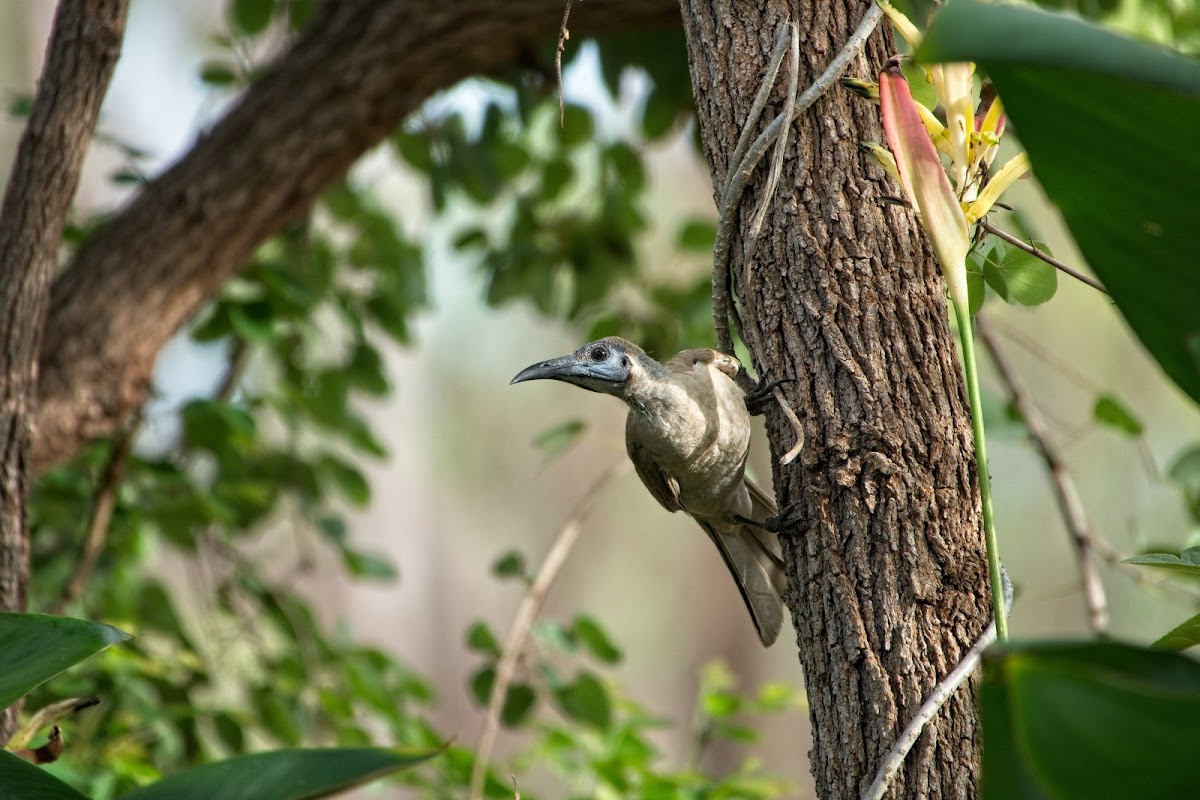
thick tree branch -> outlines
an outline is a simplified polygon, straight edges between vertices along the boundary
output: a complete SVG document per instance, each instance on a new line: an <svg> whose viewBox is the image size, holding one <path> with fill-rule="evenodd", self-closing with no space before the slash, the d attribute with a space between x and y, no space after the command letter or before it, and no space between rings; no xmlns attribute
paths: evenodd
<svg viewBox="0 0 1200 800"><path fill-rule="evenodd" d="M32 465L35 474L77 452L88 440L111 433L147 396L154 357L171 336L242 267L257 245L301 213L365 151L380 141L430 95L472 75L494 74L519 62L534 42L554 41L562 21L564 0L454 0L342 0L324 3L297 42L183 158L149 185L78 253L69 271L55 284L41 361L41 397ZM581 5L571 19L574 34L581 35L679 24L677 0L614 0Z"/></svg>
<svg viewBox="0 0 1200 800"><path fill-rule="evenodd" d="M63 0L58 7L39 85L27 125L22 136L0 212L0 319L2 323L0 355L0 612L25 610L29 552L25 513L31 433L31 411L35 406L36 359L46 316L47 303L63 229L84 158L120 50L127 10L127 0ZM11 712L0 719L0 741L7 740L13 721Z"/></svg>

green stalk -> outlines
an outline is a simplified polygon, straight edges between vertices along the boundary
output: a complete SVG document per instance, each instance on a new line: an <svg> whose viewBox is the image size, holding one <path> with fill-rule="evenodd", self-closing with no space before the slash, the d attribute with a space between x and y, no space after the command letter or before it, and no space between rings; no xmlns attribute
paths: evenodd
<svg viewBox="0 0 1200 800"><path fill-rule="evenodd" d="M1008 639L1007 622L1004 605L1004 594L990 483L977 364L974 344L972 320L966 303L952 302L959 330L971 414L984 524L984 533L993 611L995 620L998 640L1002 642Z"/></svg>

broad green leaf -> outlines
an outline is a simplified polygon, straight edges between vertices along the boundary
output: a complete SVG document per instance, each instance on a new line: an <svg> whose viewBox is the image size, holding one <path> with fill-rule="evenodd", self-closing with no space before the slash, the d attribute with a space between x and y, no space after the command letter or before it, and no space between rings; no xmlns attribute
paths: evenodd
<svg viewBox="0 0 1200 800"><path fill-rule="evenodd" d="M1194 745L1200 738L1200 664L1183 656L1114 643L1038 643L995 648L986 655L981 701L984 736L984 798L1047 798L1067 800L1104 797L1173 798L1194 794Z"/></svg>
<svg viewBox="0 0 1200 800"><path fill-rule="evenodd" d="M40 768L0 748L0 796L6 800L88 800L85 796Z"/></svg>
<svg viewBox="0 0 1200 800"><path fill-rule="evenodd" d="M1197 614L1177 626L1154 642L1151 646L1157 649L1173 651L1181 651L1192 647L1200 643L1200 614Z"/></svg>
<svg viewBox="0 0 1200 800"><path fill-rule="evenodd" d="M1200 126L1200 64L1153 45L1127 38L1072 17L1009 4L982 4L969 0L954 0L939 12L917 55L923 61L974 61L991 77L1031 159L1035 176L1060 209L1079 247L1138 337L1172 380L1196 400L1200 400L1200 278L1193 256L1196 224L1200 217L1200 195L1195 188L1200 169L1200 147L1193 146Z"/></svg>
<svg viewBox="0 0 1200 800"><path fill-rule="evenodd" d="M1098 398L1093 410L1093 416L1096 421L1134 437L1141 435L1144 429L1142 424L1122 402L1113 396L1105 394Z"/></svg>
<svg viewBox="0 0 1200 800"><path fill-rule="evenodd" d="M1165 569L1192 577L1200 577L1200 547L1193 547L1184 550L1179 556L1163 553L1156 553L1146 554L1125 559L1123 563L1156 567Z"/></svg>
<svg viewBox="0 0 1200 800"><path fill-rule="evenodd" d="M6 707L45 681L114 643L130 638L128 634L108 625L71 618L37 614L0 613L0 708Z"/></svg>
<svg viewBox="0 0 1200 800"><path fill-rule="evenodd" d="M1027 306L1041 305L1051 299L1057 290L1057 270L1043 260L1016 247L1010 247L1001 259L1000 267L1004 274L1004 280L1008 295L1007 299L1011 302ZM1044 252L1048 252L1041 243L1034 243Z"/></svg>
<svg viewBox="0 0 1200 800"><path fill-rule="evenodd" d="M410 753L380 748L322 748L278 750L234 758L187 770L123 796L121 800L293 800L308 800L330 796L432 758L441 751Z"/></svg>

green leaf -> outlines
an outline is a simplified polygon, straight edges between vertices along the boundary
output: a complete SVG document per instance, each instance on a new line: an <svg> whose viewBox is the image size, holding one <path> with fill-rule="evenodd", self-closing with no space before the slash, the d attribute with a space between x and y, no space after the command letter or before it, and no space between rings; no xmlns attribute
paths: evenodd
<svg viewBox="0 0 1200 800"><path fill-rule="evenodd" d="M642 131L646 138L653 141L662 137L671 131L678 114L678 106L674 99L656 87L648 96L642 114Z"/></svg>
<svg viewBox="0 0 1200 800"><path fill-rule="evenodd" d="M1034 174L1059 208L1080 249L1139 338L1170 378L1194 399L1200 400L1200 273L1186 254L1194 252L1196 223L1200 218L1200 194L1194 190L1200 172L1200 148L1191 146L1200 127L1200 64L1169 51L1119 35L1074 17L1008 4L983 4L969 0L956 0L940 10L917 56L924 61L974 61L992 78L1030 156Z"/></svg>
<svg viewBox="0 0 1200 800"><path fill-rule="evenodd" d="M1093 410L1093 417L1098 422L1134 437L1142 435L1144 429L1142 424L1122 402L1113 396L1105 394L1098 398Z"/></svg>
<svg viewBox="0 0 1200 800"><path fill-rule="evenodd" d="M373 553L346 548L342 552L343 562L349 572L354 576L365 580L394 581L399 577L399 572L395 564L385 556Z"/></svg>
<svg viewBox="0 0 1200 800"><path fill-rule="evenodd" d="M493 659L499 659L502 653L500 645L487 624L482 621L475 621L468 630L466 637L467 647L471 650Z"/></svg>
<svg viewBox="0 0 1200 800"><path fill-rule="evenodd" d="M564 108L563 126L560 133L563 143L569 147L576 147L592 137L594 132L594 125L591 112L583 106L568 103Z"/></svg>
<svg viewBox="0 0 1200 800"><path fill-rule="evenodd" d="M1123 563L1156 567L1183 574L1190 577L1200 577L1200 546L1186 549L1178 556L1164 553L1151 553L1125 559Z"/></svg>
<svg viewBox="0 0 1200 800"><path fill-rule="evenodd" d="M213 87L227 87L237 83L239 78L235 67L227 63L212 61L202 64L200 71L200 77L203 82Z"/></svg>
<svg viewBox="0 0 1200 800"><path fill-rule="evenodd" d="M980 311L986 298L986 285L984 271L984 256L976 252L971 252L966 259L966 275L968 294L968 303L969 313L973 316Z"/></svg>
<svg viewBox="0 0 1200 800"><path fill-rule="evenodd" d="M537 697L535 690L528 684L521 683L510 686L506 694L501 713L501 720L504 725L511 728L520 726L528 719L536 703Z"/></svg>
<svg viewBox="0 0 1200 800"><path fill-rule="evenodd" d="M0 796L8 800L88 800L88 798L42 769L0 748Z"/></svg>
<svg viewBox="0 0 1200 800"><path fill-rule="evenodd" d="M1154 642L1151 646L1157 649L1172 651L1181 651L1192 647L1200 643L1200 614L1197 614L1177 626Z"/></svg>
<svg viewBox="0 0 1200 800"><path fill-rule="evenodd" d="M496 559L491 568L494 575L500 578L508 578L512 577L525 578L527 574L527 566L523 554L515 550L509 550Z"/></svg>
<svg viewBox="0 0 1200 800"><path fill-rule="evenodd" d="M0 709L8 706L37 686L68 668L115 643L130 638L129 634L108 625L77 619L38 614L0 613Z"/></svg>
<svg viewBox="0 0 1200 800"><path fill-rule="evenodd" d="M1200 446L1193 446L1179 455L1172 464L1168 471L1168 477L1186 491L1200 494Z"/></svg>
<svg viewBox="0 0 1200 800"><path fill-rule="evenodd" d="M607 692L598 678L586 671L580 673L573 682L554 691L555 698L564 714L571 719L591 726L604 732L611 727L611 703Z"/></svg>
<svg viewBox="0 0 1200 800"><path fill-rule="evenodd" d="M1200 664L1183 656L1114 643L1052 643L1041 642L996 648L986 653L981 702L984 740L984 797L989 800L1000 798L1081 798L1117 797L1160 798L1187 797L1194 793L1194 743L1200 739Z"/></svg>
<svg viewBox="0 0 1200 800"><path fill-rule="evenodd" d="M1007 299L1011 302L1027 306L1035 306L1046 302L1053 297L1057 288L1057 270L1043 260L1016 247L1010 247L1004 255L1000 264L1008 294ZM1044 252L1048 252L1044 244L1036 242L1033 244Z"/></svg>
<svg viewBox="0 0 1200 800"><path fill-rule="evenodd" d="M320 467L323 473L330 479L349 502L360 507L366 506L370 502L371 492L371 487L365 476L352 464L330 455L325 455L320 460Z"/></svg>
<svg viewBox="0 0 1200 800"><path fill-rule="evenodd" d="M565 421L540 432L534 438L533 443L537 448L543 450L548 457L556 456L576 441L585 429L585 423L578 418Z"/></svg>
<svg viewBox="0 0 1200 800"><path fill-rule="evenodd" d="M715 244L716 229L712 223L700 220L691 220L682 227L678 236L678 245L681 249L705 253L711 252Z"/></svg>
<svg viewBox="0 0 1200 800"><path fill-rule="evenodd" d="M496 675L495 668L489 665L476 670L468 680L468 688L477 705L485 707L488 705Z"/></svg>
<svg viewBox="0 0 1200 800"><path fill-rule="evenodd" d="M641 192L645 185L645 172L640 154L626 143L618 142L605 149L605 160L614 171L617 180L626 192L633 193Z"/></svg>
<svg viewBox="0 0 1200 800"><path fill-rule="evenodd" d="M244 756L210 764L184 771L151 785L122 796L120 800L262 800L308 800L326 797L370 782L394 772L423 762L437 755L440 751L412 753L380 748L321 748L317 749L287 749Z"/></svg>
<svg viewBox="0 0 1200 800"><path fill-rule="evenodd" d="M616 647L598 622L593 617L586 615L579 615L574 619L573 630L574 636L601 662L609 664L616 664L621 660L622 656L620 649Z"/></svg>
<svg viewBox="0 0 1200 800"><path fill-rule="evenodd" d="M255 35L261 33L270 23L274 10L274 0L233 0L230 9L231 22L234 28L245 35Z"/></svg>

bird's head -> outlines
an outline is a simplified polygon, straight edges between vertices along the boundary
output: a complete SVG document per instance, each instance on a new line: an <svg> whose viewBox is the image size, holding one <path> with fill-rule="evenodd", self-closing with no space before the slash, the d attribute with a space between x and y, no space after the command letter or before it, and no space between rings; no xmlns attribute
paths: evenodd
<svg viewBox="0 0 1200 800"><path fill-rule="evenodd" d="M666 369L649 357L636 345L618 337L606 337L583 346L573 353L557 358L536 363L519 372L512 380L512 384L533 380L546 379L563 381L591 391L624 397L626 388L631 379L647 373L658 378Z"/></svg>

